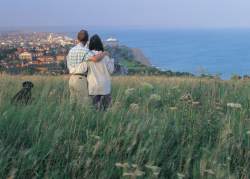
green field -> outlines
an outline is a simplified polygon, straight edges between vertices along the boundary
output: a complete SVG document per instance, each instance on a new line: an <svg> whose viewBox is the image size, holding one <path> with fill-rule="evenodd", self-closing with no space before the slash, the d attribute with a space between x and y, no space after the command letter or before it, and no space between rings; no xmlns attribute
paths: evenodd
<svg viewBox="0 0 250 179"><path fill-rule="evenodd" d="M136 178L152 179L157 178L171 178L176 179L197 178L246 179L250 178L250 81L239 80L235 81L225 81L194 78L134 77L114 77L112 94L113 100L112 107L106 112L97 112L92 107L79 108L73 108L69 104L69 92L67 84L68 77L14 76L1 75L0 81L0 178L56 178L60 179L67 178L101 179ZM32 104L27 106L15 106L10 104L11 97L21 88L21 82L25 80L31 80L35 85L33 92L34 99Z"/></svg>

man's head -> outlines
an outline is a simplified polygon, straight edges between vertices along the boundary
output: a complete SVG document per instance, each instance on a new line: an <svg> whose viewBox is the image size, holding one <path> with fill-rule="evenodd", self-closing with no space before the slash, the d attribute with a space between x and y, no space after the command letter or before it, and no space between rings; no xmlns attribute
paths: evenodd
<svg viewBox="0 0 250 179"><path fill-rule="evenodd" d="M88 42L89 38L88 32L86 30L82 30L78 33L77 37L78 41L84 45Z"/></svg>

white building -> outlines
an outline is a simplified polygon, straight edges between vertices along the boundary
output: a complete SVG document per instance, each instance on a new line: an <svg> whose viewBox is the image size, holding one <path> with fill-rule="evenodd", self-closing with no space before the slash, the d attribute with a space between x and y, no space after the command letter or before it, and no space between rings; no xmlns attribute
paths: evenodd
<svg viewBox="0 0 250 179"><path fill-rule="evenodd" d="M32 61L32 54L28 52L24 52L20 54L19 57L21 60L25 60Z"/></svg>
<svg viewBox="0 0 250 179"><path fill-rule="evenodd" d="M113 37L109 38L105 41L105 43L106 45L111 46L118 46L119 45L119 41L115 38L111 38Z"/></svg>

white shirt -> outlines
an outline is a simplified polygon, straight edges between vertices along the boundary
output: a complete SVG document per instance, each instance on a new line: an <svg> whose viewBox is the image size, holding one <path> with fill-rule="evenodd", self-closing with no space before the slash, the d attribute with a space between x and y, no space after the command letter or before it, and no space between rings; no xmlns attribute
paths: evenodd
<svg viewBox="0 0 250 179"><path fill-rule="evenodd" d="M82 73L88 72L87 76L88 86L89 95L106 95L111 93L111 78L110 74L112 74L114 70L114 59L112 59L108 56L106 56L99 62L85 61L82 63L81 64L81 70L83 70ZM96 54L100 52L94 51L92 51L92 54Z"/></svg>

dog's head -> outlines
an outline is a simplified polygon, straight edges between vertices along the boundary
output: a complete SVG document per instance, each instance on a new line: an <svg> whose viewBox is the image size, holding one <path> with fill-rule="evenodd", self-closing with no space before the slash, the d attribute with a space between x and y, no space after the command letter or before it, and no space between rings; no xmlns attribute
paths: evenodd
<svg viewBox="0 0 250 179"><path fill-rule="evenodd" d="M23 84L23 88L25 88L30 89L34 87L34 84L33 83L29 81L24 81L26 82L23 82L22 86Z"/></svg>

